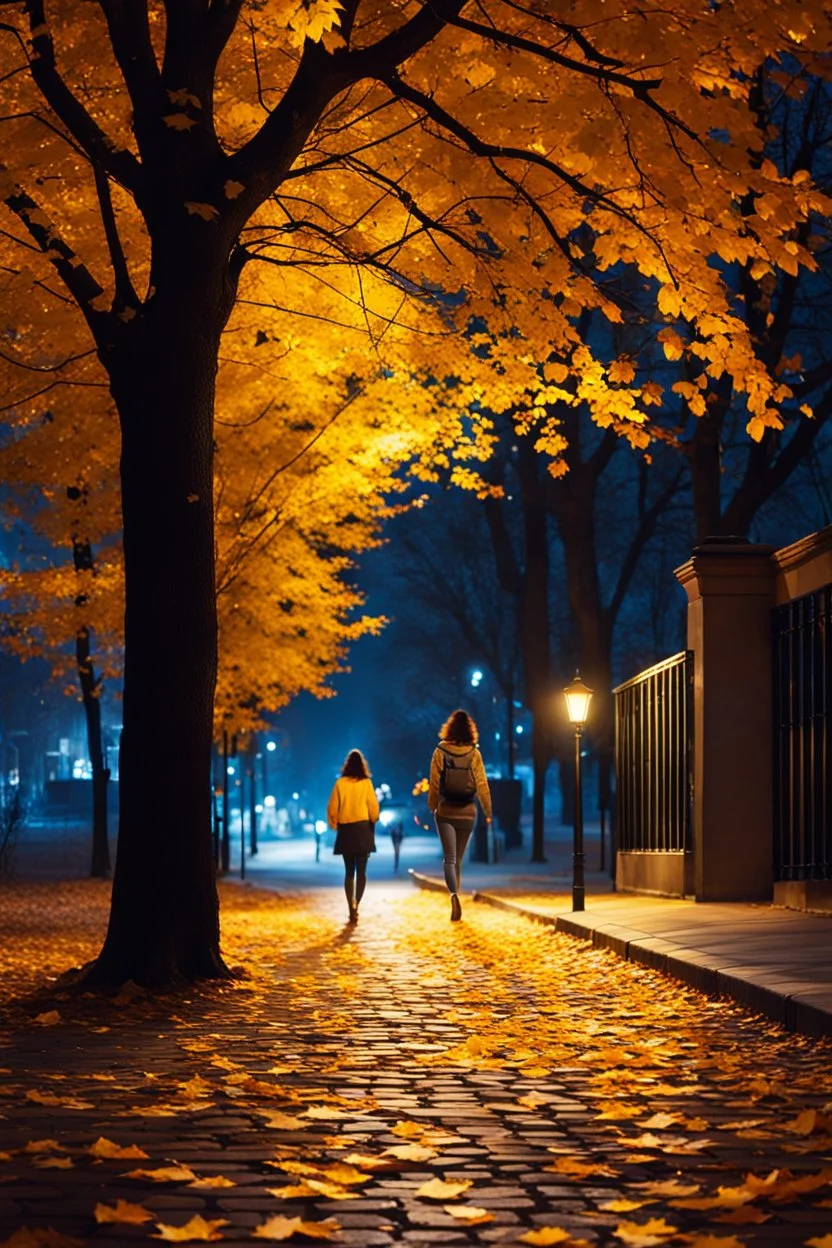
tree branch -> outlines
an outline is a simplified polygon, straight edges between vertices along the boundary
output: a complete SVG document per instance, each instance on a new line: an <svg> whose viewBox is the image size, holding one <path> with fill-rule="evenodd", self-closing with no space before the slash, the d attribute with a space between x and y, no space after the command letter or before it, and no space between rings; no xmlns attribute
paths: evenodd
<svg viewBox="0 0 832 1248"><path fill-rule="evenodd" d="M109 314L95 309L93 305L103 293L103 289L74 251L60 236L43 211L27 192L15 184L6 166L0 162L0 198L18 218L45 255L78 305L97 341L109 320Z"/></svg>
<svg viewBox="0 0 832 1248"><path fill-rule="evenodd" d="M29 59L30 72L35 83L49 106L69 131L92 162L104 168L119 182L135 195L141 191L142 173L140 164L130 152L116 148L64 81L56 66L54 43L45 16L43 0L26 0L25 6L29 19L32 53Z"/></svg>

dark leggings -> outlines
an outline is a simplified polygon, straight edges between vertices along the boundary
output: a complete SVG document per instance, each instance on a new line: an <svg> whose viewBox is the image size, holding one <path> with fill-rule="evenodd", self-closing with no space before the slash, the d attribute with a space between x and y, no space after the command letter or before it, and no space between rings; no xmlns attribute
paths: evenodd
<svg viewBox="0 0 832 1248"><path fill-rule="evenodd" d="M344 884L345 894L350 905L357 905L362 899L366 885L366 871L369 854L344 854L345 877Z"/></svg>

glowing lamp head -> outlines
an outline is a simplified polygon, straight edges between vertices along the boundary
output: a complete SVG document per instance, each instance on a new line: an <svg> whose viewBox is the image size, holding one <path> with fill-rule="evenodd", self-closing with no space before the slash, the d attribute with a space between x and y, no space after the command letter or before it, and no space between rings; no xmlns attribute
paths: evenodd
<svg viewBox="0 0 832 1248"><path fill-rule="evenodd" d="M586 686L577 672L575 678L564 690L567 707L567 712L570 722L576 725L583 725L586 721L593 691Z"/></svg>

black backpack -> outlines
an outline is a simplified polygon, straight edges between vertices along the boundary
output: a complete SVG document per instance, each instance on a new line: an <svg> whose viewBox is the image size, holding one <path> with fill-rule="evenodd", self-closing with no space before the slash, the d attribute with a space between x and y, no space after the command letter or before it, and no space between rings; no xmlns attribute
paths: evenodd
<svg viewBox="0 0 832 1248"><path fill-rule="evenodd" d="M473 745L466 755L455 755L440 745L443 758L443 764L440 785L441 800L446 804L463 806L471 804L476 795L476 786L472 766L472 762L475 749Z"/></svg>

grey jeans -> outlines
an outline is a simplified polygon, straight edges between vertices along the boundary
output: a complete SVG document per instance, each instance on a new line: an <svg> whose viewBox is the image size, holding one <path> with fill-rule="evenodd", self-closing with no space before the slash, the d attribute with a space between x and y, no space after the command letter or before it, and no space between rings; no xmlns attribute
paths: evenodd
<svg viewBox="0 0 832 1248"><path fill-rule="evenodd" d="M458 893L461 885L461 863L474 826L474 821L470 819L456 819L452 821L447 818L435 815L436 826L443 850L444 878L450 894Z"/></svg>

